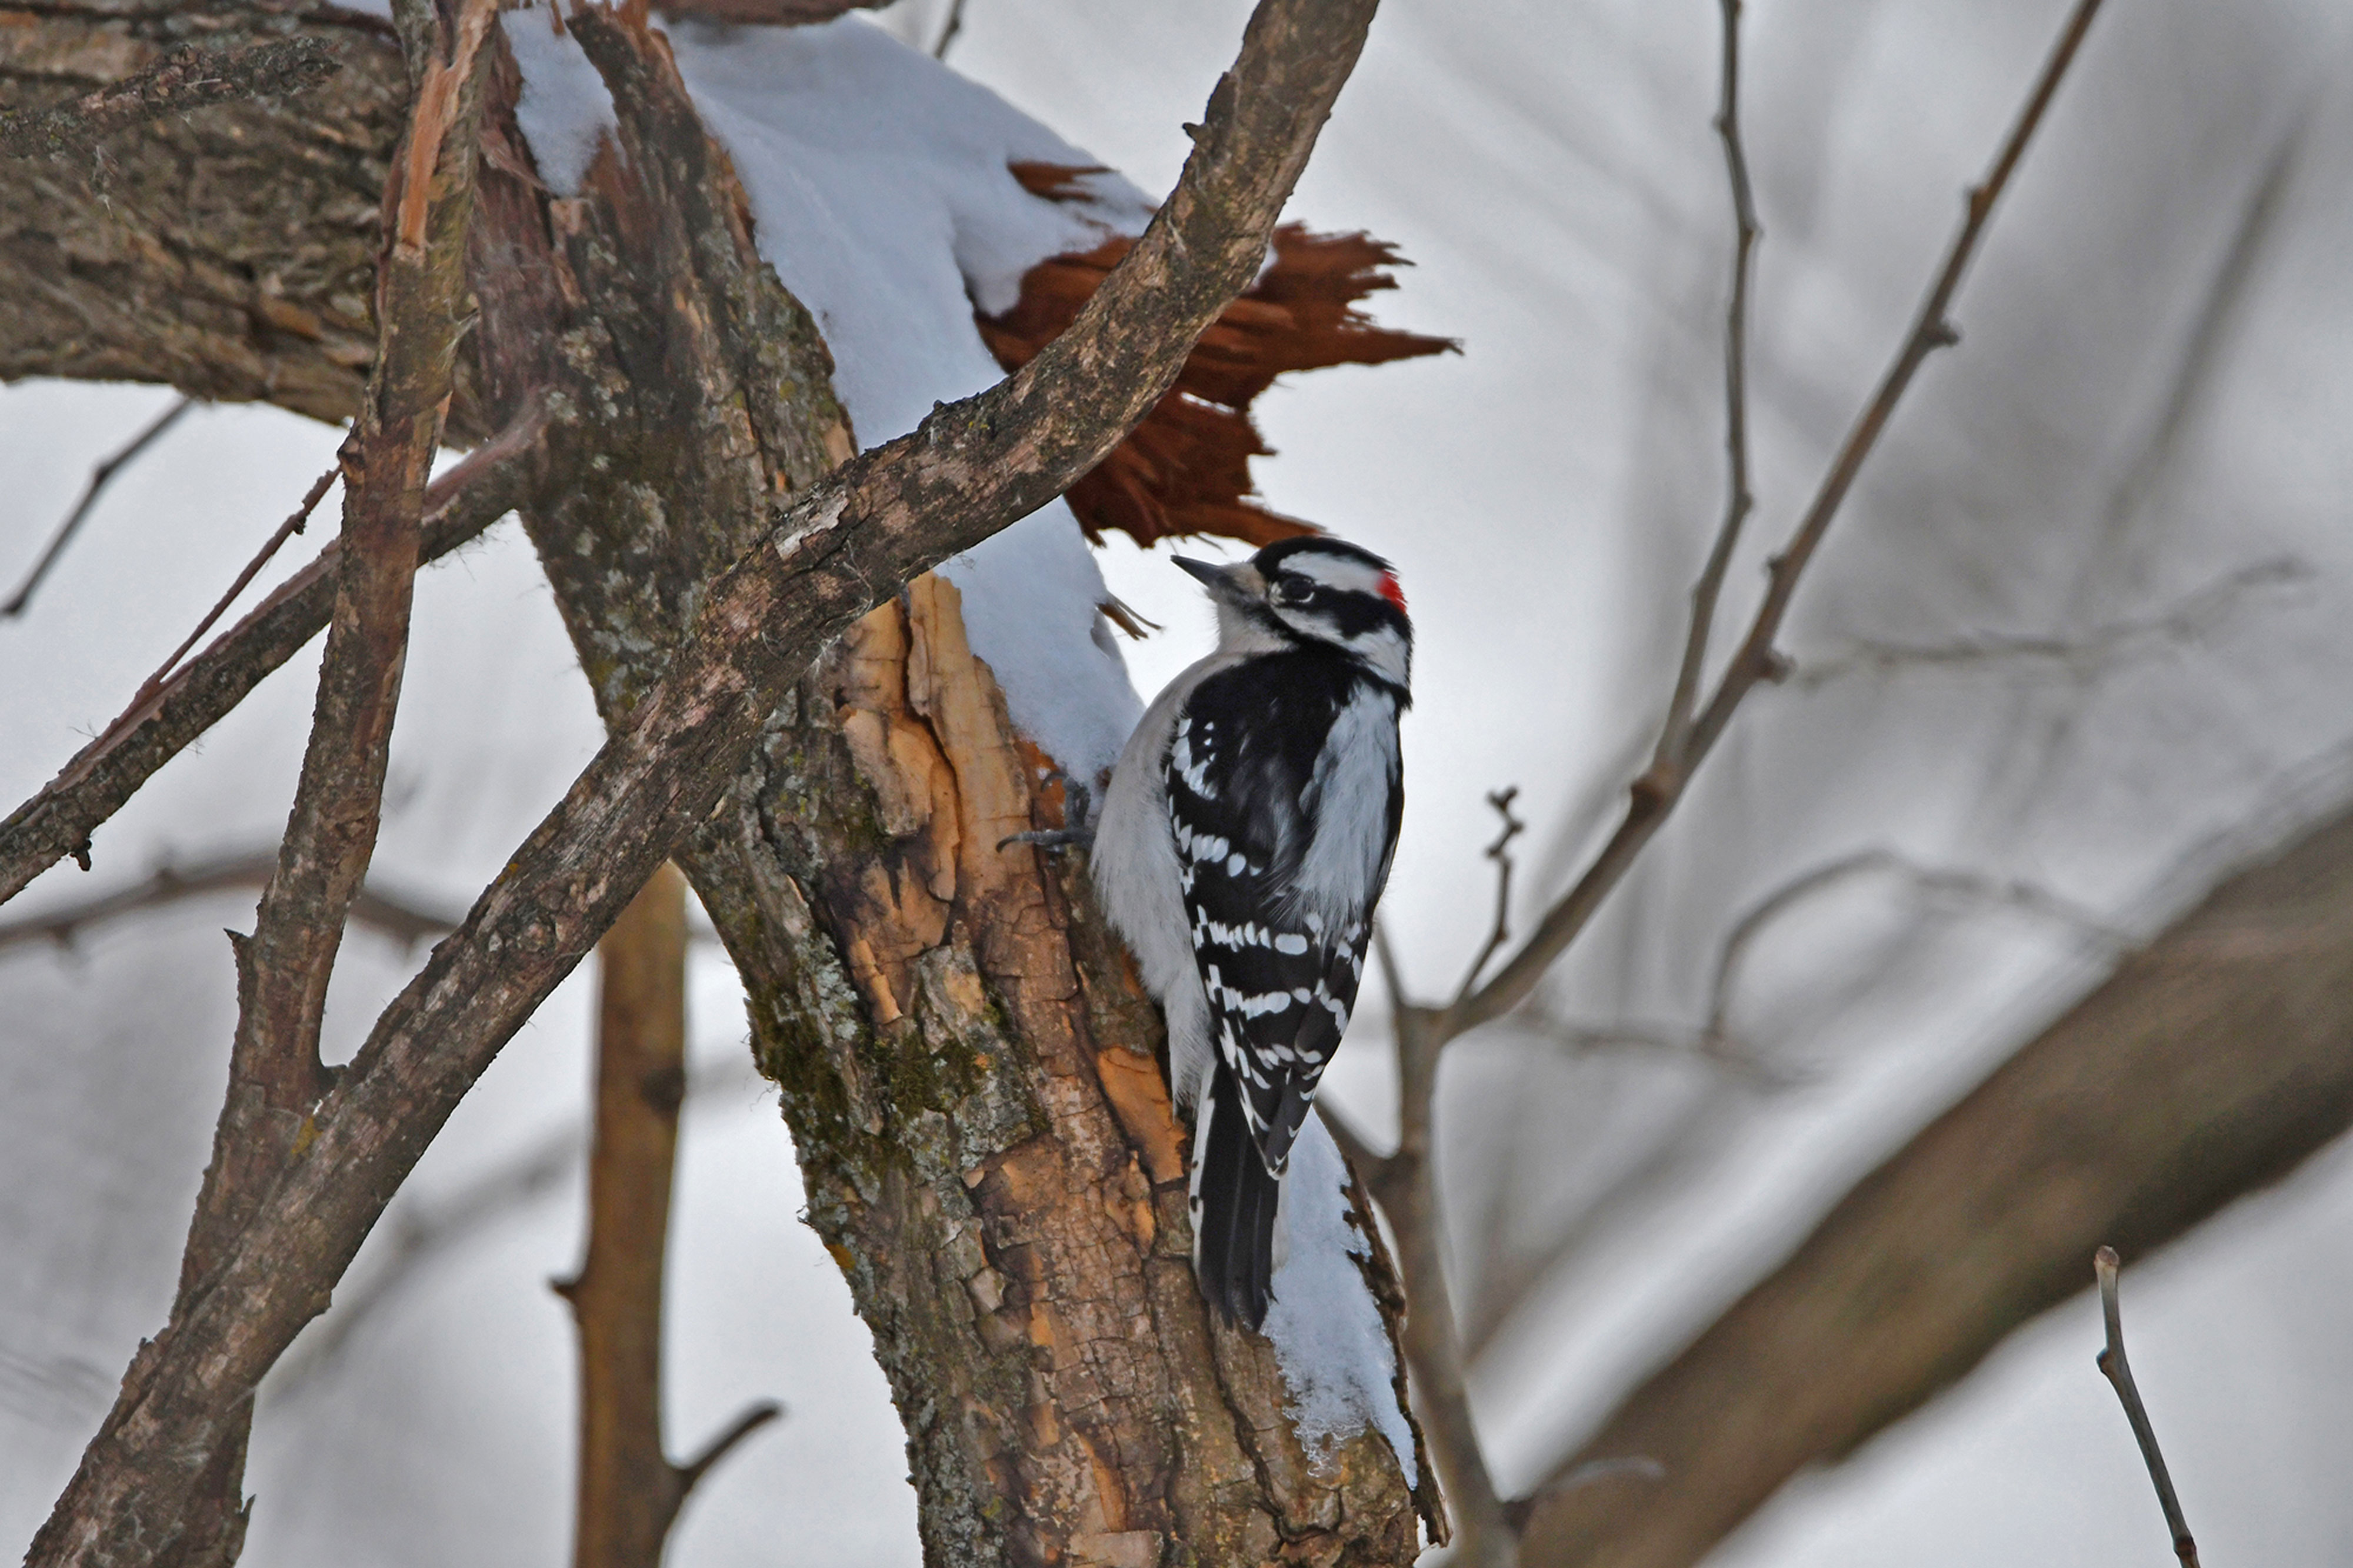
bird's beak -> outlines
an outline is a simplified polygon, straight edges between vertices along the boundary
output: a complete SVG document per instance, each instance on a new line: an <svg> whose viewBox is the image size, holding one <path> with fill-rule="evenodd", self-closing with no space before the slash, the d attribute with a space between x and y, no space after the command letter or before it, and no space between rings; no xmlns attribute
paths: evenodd
<svg viewBox="0 0 2353 1568"><path fill-rule="evenodd" d="M1238 604L1247 601L1251 595L1245 575L1255 577L1255 571L1247 562L1228 567L1206 561L1180 556L1172 556L1173 563L1203 584L1214 599Z"/></svg>

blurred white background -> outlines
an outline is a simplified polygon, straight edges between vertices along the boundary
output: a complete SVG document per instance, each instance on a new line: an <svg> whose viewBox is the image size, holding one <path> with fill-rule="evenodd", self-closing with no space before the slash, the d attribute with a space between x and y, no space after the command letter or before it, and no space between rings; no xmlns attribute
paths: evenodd
<svg viewBox="0 0 2353 1568"><path fill-rule="evenodd" d="M1757 898L1807 868L1867 847L2036 885L2135 933L2155 929L2235 854L2344 800L2353 667L2353 14L2326 0L2119 0L2095 27L1959 301L1963 344L1925 373L1807 584L1785 647L1826 677L1760 692L1648 861L1558 975L1547 1005L1579 1023L1694 1028L1724 931ZM1382 321L1461 338L1461 356L1303 377L1262 401L1267 499L1397 559L1420 634L1406 835L1386 913L1416 984L1449 984L1484 931L1489 788L1520 784L1528 907L1556 889L1613 807L1670 679L1685 592L1722 506L1720 338L1730 228L1714 112L1717 9L1704 0L1448 5L1391 0L1292 207L1317 226L1370 229L1419 264L1372 306ZM1628 1386L1778 1258L1848 1183L2093 982L2108 950L2069 927L1859 880L1774 927L1744 978L1733 1020L1772 1086L1660 1047L1576 1052L1504 1031L1460 1048L1443 1107L1456 1249L1472 1279L1524 1280L1510 1313L1472 1287L1479 1409L1506 1486L1525 1486ZM554 1563L567 1548L573 1380L571 1324L545 1282L577 1265L582 1178L560 1153L586 1120L585 973L511 1047L431 1152L341 1294L349 1314L402 1229L490 1193L508 1200L417 1263L361 1322L316 1324L262 1397L250 1563ZM0 950L0 1537L29 1539L168 1298L224 1076L233 993L223 926L249 921L250 898L225 894L46 948ZM1763 222L1754 355L1757 517L1727 614L1736 616L1898 335L2062 16L2058 0L1761 0L1748 7L1747 138ZM803 1226L787 1136L747 1063L731 974L703 945L693 986L697 1089L682 1148L670 1331L672 1444L687 1450L756 1396L791 1407L698 1490L671 1547L677 1563L911 1564L919 1560L896 1421L837 1272ZM2127 1277L2135 1360L2209 1561L2298 1564L2353 1556L2343 1300L2353 1279L2353 1167L2339 1150ZM2084 1298L2021 1334L1971 1380L1834 1472L1801 1482L1718 1555L1744 1566L2163 1560L2164 1535L2123 1421L2093 1366L2097 1309ZM337 434L265 409L195 410L116 487L26 618L0 624L0 796L26 796L106 721L329 460ZM392 888L461 909L592 752L596 726L528 547L512 525L424 577L378 871ZM1248 9L1232 0L968 0L950 62L1151 189L1165 189ZM53 870L6 911L13 919L215 852L275 841L300 755L315 654L283 671L97 835L95 871ZM159 390L27 384L0 393L0 579L15 575L102 456L168 401ZM1157 554L1110 546L1114 591L1169 629L1128 654L1147 693L1208 641L1196 591ZM421 955L358 933L338 973L328 1032L345 1052ZM1946 646L2001 637L2061 639L2078 654L1833 669L1862 644ZM1377 1017L1366 1018L1335 1071L1339 1099L1377 1124L1387 1091ZM928 38L945 5L905 0L888 20Z"/></svg>

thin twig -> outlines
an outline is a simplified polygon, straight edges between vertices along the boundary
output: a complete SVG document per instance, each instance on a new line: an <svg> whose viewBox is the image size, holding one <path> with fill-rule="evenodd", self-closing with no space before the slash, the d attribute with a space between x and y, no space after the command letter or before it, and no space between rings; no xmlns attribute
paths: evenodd
<svg viewBox="0 0 2353 1568"><path fill-rule="evenodd" d="M2118 1293L2120 1258L2113 1248L2103 1245L2095 1253L2094 1261L2105 1327L2105 1345L2094 1360L2117 1394L2142 1454L2172 1539L2175 1552L2185 1568L2199 1568L2197 1547L2176 1493L2149 1415L2134 1381L2125 1346Z"/></svg>
<svg viewBox="0 0 2353 1568"><path fill-rule="evenodd" d="M1709 557L1692 592L1692 608L1686 645L1654 755L1653 772L1683 770L1692 721L1723 584L1754 501L1749 484L1747 361L1748 319L1755 246L1761 236L1739 121L1739 89L1741 0L1722 0L1721 98L1714 124L1723 147L1733 208L1735 234L1725 345L1725 437L1728 498Z"/></svg>
<svg viewBox="0 0 2353 1568"><path fill-rule="evenodd" d="M1773 646L1801 577L1903 396L1929 354L1959 340L1948 315L1952 301L1991 215L2100 6L2101 0L2078 0L2070 20L1984 181L1967 193L1964 219L1900 349L1831 465L1809 509L1769 568L1766 595L1739 648L1735 652L1709 700L1694 720L1678 767L1638 780L1622 823L1582 876L1547 911L1528 941L1477 993L1446 1010L1445 1035L1450 1038L1499 1016L1525 1000L1625 874L1683 795L1693 773L1723 734L1746 697L1759 683L1787 674L1787 663Z"/></svg>
<svg viewBox="0 0 2353 1568"><path fill-rule="evenodd" d="M70 950L88 927L225 890L265 888L276 868L278 856L271 850L213 858L182 868L165 863L143 882L31 918L0 924L0 950L46 942ZM353 923L372 929L407 948L455 928L463 911L441 910L365 886L349 911Z"/></svg>
<svg viewBox="0 0 2353 1568"><path fill-rule="evenodd" d="M932 53L934 59L944 61L951 46L960 33L965 0L951 0L947 19L933 47Z"/></svg>
<svg viewBox="0 0 2353 1568"><path fill-rule="evenodd" d="M0 606L0 617L13 618L22 615L43 580L60 557L113 479L184 416L197 401L184 395L121 448L95 465L76 505L54 532L47 546L8 601Z"/></svg>
<svg viewBox="0 0 2353 1568"><path fill-rule="evenodd" d="M1511 811L1519 789L1515 784L1487 795L1488 805L1501 816L1502 824L1498 837L1483 853L1497 867L1494 912L1489 935L1455 991L1456 1002L1469 994L1493 955L1509 940L1509 911L1514 864L1508 847L1526 826Z"/></svg>
<svg viewBox="0 0 2353 1568"><path fill-rule="evenodd" d="M142 689L142 693L50 782L0 823L0 903L4 903L59 858L70 855L88 870L90 836L164 763L226 716L251 690L326 626L332 615L341 557L341 542L332 542L199 655ZM553 416L543 398L532 397L507 428L436 480L427 491L421 559L438 560L475 539L536 489Z"/></svg>
<svg viewBox="0 0 2353 1568"><path fill-rule="evenodd" d="M2152 615L2100 625L2077 637L1988 634L1943 644L1904 644L1859 641L1829 659L1799 665L1790 679L1800 688L1814 689L1863 669L1883 672L1904 668L1968 666L2016 662L2055 663L2079 678L2090 676L2127 656L2137 644L2186 644L2214 630L2255 591L2310 581L2316 574L2306 562L2284 556L2239 568Z"/></svg>
<svg viewBox="0 0 2353 1568"><path fill-rule="evenodd" d="M323 40L298 36L229 52L206 50L189 44L174 49L149 68L61 106L37 111L0 110L0 157L59 156L82 150L106 136L172 114L181 114L211 104L247 98L285 96L303 90L340 70L341 63Z"/></svg>
<svg viewBox="0 0 2353 1568"><path fill-rule="evenodd" d="M218 620L291 537L304 531L311 515L343 472L340 463L322 473L305 494L299 504L248 562L205 616L151 676L142 682L122 714L93 743L102 751L139 717L173 675L185 657Z"/></svg>
<svg viewBox="0 0 2353 1568"><path fill-rule="evenodd" d="M773 1401L758 1401L747 1407L738 1417L684 1464L675 1468L676 1501L672 1504L672 1512L698 1483L722 1459L745 1438L786 1414L783 1404Z"/></svg>

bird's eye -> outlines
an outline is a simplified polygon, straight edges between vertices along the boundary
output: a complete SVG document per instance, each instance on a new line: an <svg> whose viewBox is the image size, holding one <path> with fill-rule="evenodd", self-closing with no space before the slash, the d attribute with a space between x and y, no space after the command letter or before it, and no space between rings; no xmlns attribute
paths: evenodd
<svg viewBox="0 0 2353 1568"><path fill-rule="evenodd" d="M1278 604L1295 605L1307 604L1316 596L1317 585L1311 580L1298 574L1285 574L1277 578L1273 586L1273 597Z"/></svg>

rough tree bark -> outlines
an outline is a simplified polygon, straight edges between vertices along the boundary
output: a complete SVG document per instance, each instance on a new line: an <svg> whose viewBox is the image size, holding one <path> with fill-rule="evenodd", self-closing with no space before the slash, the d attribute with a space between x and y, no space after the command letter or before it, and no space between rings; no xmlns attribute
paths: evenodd
<svg viewBox="0 0 2353 1568"><path fill-rule="evenodd" d="M680 858L744 973L760 1063L784 1088L815 1223L849 1278L906 1423L927 1557L938 1563L1148 1563L1189 1552L1202 1562L1410 1562L1417 1504L1381 1438L1365 1434L1328 1455L1306 1454L1284 1415L1282 1378L1265 1342L1213 1329L1190 1278L1177 1131L1151 1047L1157 1020L1076 881L997 841L1038 821L1034 753L1015 739L993 679L965 646L954 588L928 575L859 625L777 718L732 804ZM749 248L732 182L662 75L617 32L590 25L583 37L617 77L628 156L594 164L587 198L567 211L566 276L609 342L644 439L560 502L525 514L601 704L617 722L651 685L703 579L739 550L759 510L730 502L769 478L805 486L849 445L822 343ZM783 362L738 374L704 320L759 320ZM707 313L649 309L640 279L697 275L718 302ZM547 334L501 328L491 309L491 341L528 354ZM666 167L683 199L657 204L636 180ZM506 263L535 243L527 228L498 230ZM489 385L524 379L494 364Z"/></svg>

